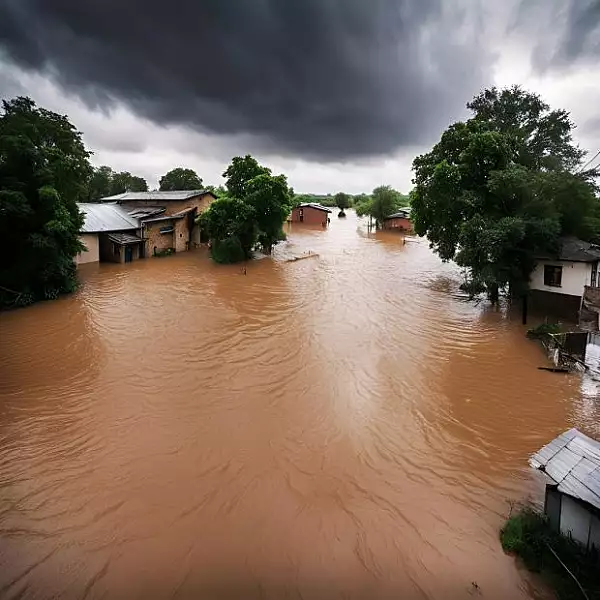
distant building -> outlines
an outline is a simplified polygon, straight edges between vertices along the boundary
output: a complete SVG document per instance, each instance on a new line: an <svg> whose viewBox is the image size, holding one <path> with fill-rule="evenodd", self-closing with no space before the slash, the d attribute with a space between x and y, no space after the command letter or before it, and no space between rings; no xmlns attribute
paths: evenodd
<svg viewBox="0 0 600 600"><path fill-rule="evenodd" d="M600 442L592 439L575 429L571 429L556 438L531 457L530 462L531 466L545 473L547 480L545 499L545 512L553 529L572 538L590 550L594 547L600 551Z"/></svg>
<svg viewBox="0 0 600 600"><path fill-rule="evenodd" d="M402 209L391 215L390 215L383 220L382 227L385 230L391 230L407 232L413 232L413 226L410 218L411 214L411 209L407 207Z"/></svg>
<svg viewBox="0 0 600 600"><path fill-rule="evenodd" d="M139 258L143 255L143 240L140 236L141 228L139 220L133 217L122 207L115 204L79 203L79 207L84 216L84 224L81 232L80 239L87 249L78 255L75 260L77 264L81 264L100 261L107 262L130 262Z"/></svg>
<svg viewBox="0 0 600 600"><path fill-rule="evenodd" d="M545 255L537 255L536 260L536 265L530 277L530 290L531 306L537 312L544 313L573 321L577 321L586 286L594 288L598 287L598 263L600 259L600 247L572 237L561 238L560 248L555 256Z"/></svg>
<svg viewBox="0 0 600 600"><path fill-rule="evenodd" d="M291 215L291 222L296 223L301 223L327 226L329 215L333 212L328 208L316 203L303 203L294 208Z"/></svg>
<svg viewBox="0 0 600 600"><path fill-rule="evenodd" d="M100 201L115 203L127 210L131 216L140 221L144 243L144 256L150 256L168 249L178 252L187 250L200 244L200 229L196 222L197 217L208 208L216 197L212 192L201 190L171 191L129 192L104 198Z"/></svg>

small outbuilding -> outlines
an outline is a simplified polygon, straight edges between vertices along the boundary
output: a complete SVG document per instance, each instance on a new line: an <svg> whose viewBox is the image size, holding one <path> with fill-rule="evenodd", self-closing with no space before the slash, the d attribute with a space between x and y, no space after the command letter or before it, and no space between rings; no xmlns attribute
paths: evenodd
<svg viewBox="0 0 600 600"><path fill-rule="evenodd" d="M599 283L598 278L598 264L600 260L600 247L573 237L565 237L560 240L560 245L555 254L539 254L536 258L536 265L530 277L530 296L532 308L537 312L577 322L579 313L586 288L597 288Z"/></svg>
<svg viewBox="0 0 600 600"><path fill-rule="evenodd" d="M395 213L390 215L383 220L382 227L385 230L391 230L405 232L413 232L413 226L410 218L411 214L411 209L407 207L402 209L401 209Z"/></svg>
<svg viewBox="0 0 600 600"><path fill-rule="evenodd" d="M329 222L329 215L333 212L328 208L316 203L303 203L292 209L291 220L292 223L301 223L326 226Z"/></svg>
<svg viewBox="0 0 600 600"><path fill-rule="evenodd" d="M545 512L553 529L572 538L590 550L594 547L600 550L600 443L574 428L560 435L531 457L530 462L531 466L545 473L547 480L545 499Z"/></svg>
<svg viewBox="0 0 600 600"><path fill-rule="evenodd" d="M123 208L115 204L87 203L79 203L79 207L84 216L84 224L80 236L80 240L86 247L86 251L78 254L75 260L77 264L81 264L100 261L124 263L133 261L141 257L143 253L143 241L140 236L140 225L139 220L133 217Z"/></svg>

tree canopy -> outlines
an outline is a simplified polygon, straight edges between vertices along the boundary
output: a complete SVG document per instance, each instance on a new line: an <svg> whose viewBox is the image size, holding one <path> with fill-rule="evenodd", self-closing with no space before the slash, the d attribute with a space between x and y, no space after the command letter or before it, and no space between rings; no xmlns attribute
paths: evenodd
<svg viewBox="0 0 600 600"><path fill-rule="evenodd" d="M121 172L114 172L110 166L102 166L93 169L88 179L88 184L87 201L95 202L105 197L123 193L129 191L137 192L148 191L148 186L146 180L141 177L133 175L127 171Z"/></svg>
<svg viewBox="0 0 600 600"><path fill-rule="evenodd" d="M526 290L537 252L555 250L560 236L573 235L592 241L600 232L600 206L591 181L594 172L579 170L584 154L572 141L573 124L565 110L553 110L536 95L513 86L501 91L495 88L485 90L466 106L474 113L469 120L451 125L430 152L416 158L413 165L415 189L412 194L412 215L416 233L427 236L431 246L443 260L453 260L468 269L473 289L486 289L493 302L498 299L498 290L507 287L517 295Z"/></svg>
<svg viewBox="0 0 600 600"><path fill-rule="evenodd" d="M282 175L274 176L268 168L261 166L252 156L235 157L226 171L228 196L213 202L210 208L201 216L201 224L212 241L212 257L219 262L235 262L248 258L254 246L259 244L265 252L270 253L274 244L283 238L282 227L290 211L292 204L292 192L288 185L286 177Z"/></svg>
<svg viewBox="0 0 600 600"><path fill-rule="evenodd" d="M20 97L2 103L4 111L0 117L0 307L22 306L38 300L53 298L76 288L76 269L73 258L84 248L79 239L79 233L83 225L83 219L76 202L87 198L87 183L92 171L88 160L90 153L86 151L80 134L66 117L38 107L30 98Z"/></svg>
<svg viewBox="0 0 600 600"><path fill-rule="evenodd" d="M231 163L223 174L226 179L226 187L230 196L234 198L244 199L248 192L247 186L250 181L259 175L272 173L269 169L260 165L257 160L250 155L243 157L234 157Z"/></svg>
<svg viewBox="0 0 600 600"><path fill-rule="evenodd" d="M159 181L159 189L162 191L189 190L197 190L202 189L203 184L202 180L193 169L177 167L167 172Z"/></svg>
<svg viewBox="0 0 600 600"><path fill-rule="evenodd" d="M141 177L132 175L130 172L125 171L121 172L113 173L110 189L111 189L111 195L120 194L126 192L143 192L148 191L148 186L146 180Z"/></svg>
<svg viewBox="0 0 600 600"><path fill-rule="evenodd" d="M335 196L335 205L342 211L343 211L351 206L351 199L349 195L343 192L338 192Z"/></svg>

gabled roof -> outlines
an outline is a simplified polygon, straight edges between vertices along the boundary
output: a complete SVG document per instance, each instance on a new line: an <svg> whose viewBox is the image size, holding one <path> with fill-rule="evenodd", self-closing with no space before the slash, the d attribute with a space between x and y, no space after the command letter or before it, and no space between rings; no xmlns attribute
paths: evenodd
<svg viewBox="0 0 600 600"><path fill-rule="evenodd" d="M576 262L595 262L600 260L600 246L594 245L574 237L564 237L560 239L560 244L558 252L553 254L547 253L541 253L535 257L538 259Z"/></svg>
<svg viewBox="0 0 600 600"><path fill-rule="evenodd" d="M207 190L186 190L184 191L160 191L138 192L127 192L102 198L101 202L112 202L135 201L154 201L158 202L186 200L197 196L206 195L211 195L216 198L214 194Z"/></svg>
<svg viewBox="0 0 600 600"><path fill-rule="evenodd" d="M298 205L298 208L312 208L328 213L332 213L332 210L317 203L303 203Z"/></svg>
<svg viewBox="0 0 600 600"><path fill-rule="evenodd" d="M573 428L557 437L530 458L530 466L543 471L558 485L558 491L588 503L600 510L600 443Z"/></svg>
<svg viewBox="0 0 600 600"><path fill-rule="evenodd" d="M397 212L386 217L385 218L384 220L396 218L404 218L408 219L410 218L411 210L410 208L403 208L405 209L401 209Z"/></svg>
<svg viewBox="0 0 600 600"><path fill-rule="evenodd" d="M138 220L130 215L124 208L116 204L96 203L78 203L79 208L84 214L84 224L82 229L82 233L92 233L116 231L133 230L138 229L140 225Z"/></svg>

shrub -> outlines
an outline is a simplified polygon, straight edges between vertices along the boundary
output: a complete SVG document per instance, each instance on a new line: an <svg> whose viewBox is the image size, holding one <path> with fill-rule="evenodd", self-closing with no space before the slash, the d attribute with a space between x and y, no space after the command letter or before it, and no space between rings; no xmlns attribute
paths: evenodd
<svg viewBox="0 0 600 600"><path fill-rule="evenodd" d="M211 250L211 256L215 262L222 264L228 264L240 262L248 259L239 239L237 236L232 236L222 240L216 240L212 243Z"/></svg>

